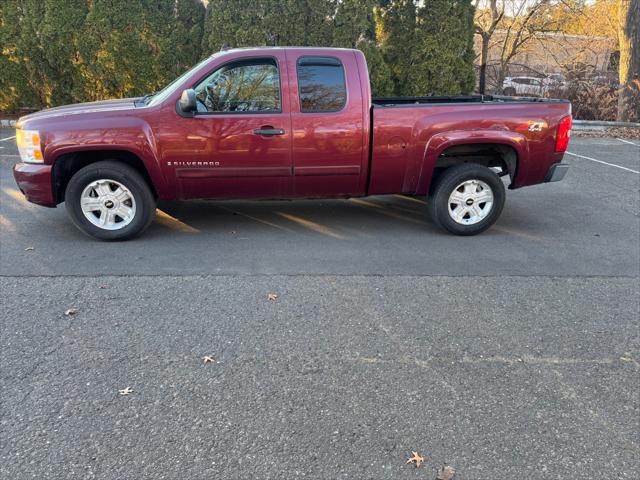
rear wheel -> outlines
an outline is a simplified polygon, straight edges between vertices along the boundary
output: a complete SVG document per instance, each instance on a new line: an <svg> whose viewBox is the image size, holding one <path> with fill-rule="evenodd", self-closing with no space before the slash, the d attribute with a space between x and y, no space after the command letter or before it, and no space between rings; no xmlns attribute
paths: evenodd
<svg viewBox="0 0 640 480"><path fill-rule="evenodd" d="M429 214L434 222L451 233L458 235L474 235L482 232L487 229L499 218L505 202L505 190L504 185L498 175L488 168L477 164L463 164L448 168L439 178L428 203Z"/></svg>
<svg viewBox="0 0 640 480"><path fill-rule="evenodd" d="M65 206L73 224L86 234L105 241L113 241L130 239L143 232L153 220L156 202L152 192L145 180L136 170L125 164L114 161L101 161L87 166L78 171L67 184L65 195Z"/></svg>

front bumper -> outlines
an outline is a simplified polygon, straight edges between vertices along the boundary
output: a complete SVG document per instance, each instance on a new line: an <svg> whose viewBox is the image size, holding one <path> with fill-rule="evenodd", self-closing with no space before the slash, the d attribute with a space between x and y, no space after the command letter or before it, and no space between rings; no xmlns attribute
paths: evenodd
<svg viewBox="0 0 640 480"><path fill-rule="evenodd" d="M551 166L548 171L545 177L544 182L555 182L560 181L564 178L569 168L569 164L557 163Z"/></svg>
<svg viewBox="0 0 640 480"><path fill-rule="evenodd" d="M43 164L18 163L13 166L14 177L20 190L25 196L28 201L44 206L51 207L56 207L56 202L53 194L52 173L52 166Z"/></svg>

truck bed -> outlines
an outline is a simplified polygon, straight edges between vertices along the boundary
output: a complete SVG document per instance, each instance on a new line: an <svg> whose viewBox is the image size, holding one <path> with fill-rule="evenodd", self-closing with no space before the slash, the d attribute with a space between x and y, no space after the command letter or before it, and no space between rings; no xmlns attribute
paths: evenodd
<svg viewBox="0 0 640 480"><path fill-rule="evenodd" d="M514 97L478 96L456 97L405 97L373 98L372 113L371 167L368 194L407 193L423 195L427 193L438 158L447 148L462 144L474 144L470 151L477 152L508 146L517 165L510 187L515 188L533 184L542 183L551 165L561 161L562 154L554 154L556 129L561 119L570 114L570 103L565 100Z"/></svg>
<svg viewBox="0 0 640 480"><path fill-rule="evenodd" d="M564 103L568 100L543 98L535 97L520 97L489 95L468 95L464 96L419 96L397 97L372 97L372 103L374 107L396 107L410 105L449 104L453 104L460 103L464 104L473 103L490 103L494 104L499 103Z"/></svg>

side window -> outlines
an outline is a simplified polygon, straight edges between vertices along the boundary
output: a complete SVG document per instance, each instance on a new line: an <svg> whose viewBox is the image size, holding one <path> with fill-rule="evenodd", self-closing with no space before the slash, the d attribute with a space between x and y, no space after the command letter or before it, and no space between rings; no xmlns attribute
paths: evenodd
<svg viewBox="0 0 640 480"><path fill-rule="evenodd" d="M274 59L247 59L224 65L215 71L194 88L196 93L198 112L238 113L251 112L281 112L280 80L277 64Z"/></svg>
<svg viewBox="0 0 640 480"><path fill-rule="evenodd" d="M341 110L346 102L346 88L343 64L338 59L330 57L301 57L297 64L297 72L301 112L333 112Z"/></svg>

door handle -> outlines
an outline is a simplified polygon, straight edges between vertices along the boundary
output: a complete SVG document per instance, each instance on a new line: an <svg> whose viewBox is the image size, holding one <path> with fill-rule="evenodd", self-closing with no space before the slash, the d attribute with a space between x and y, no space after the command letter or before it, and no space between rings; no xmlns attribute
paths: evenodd
<svg viewBox="0 0 640 480"><path fill-rule="evenodd" d="M284 129L274 128L270 126L265 126L265 127L255 130L254 132L256 135L267 136L284 135L285 133Z"/></svg>

